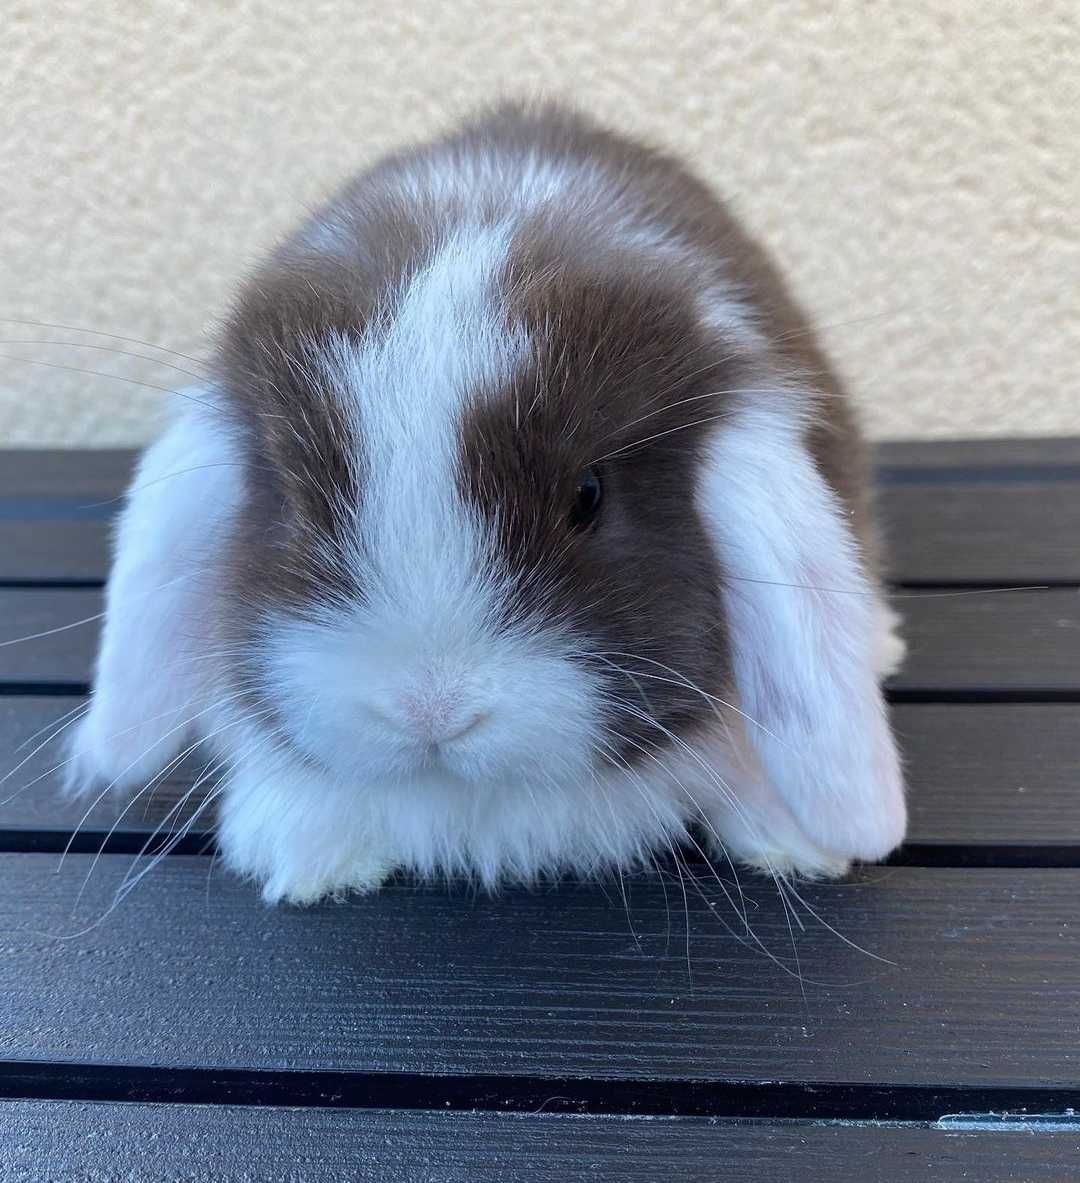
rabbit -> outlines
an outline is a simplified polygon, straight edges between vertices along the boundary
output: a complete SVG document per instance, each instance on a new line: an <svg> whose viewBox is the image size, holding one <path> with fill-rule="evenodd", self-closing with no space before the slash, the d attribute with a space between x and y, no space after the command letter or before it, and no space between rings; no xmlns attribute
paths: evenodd
<svg viewBox="0 0 1080 1183"><path fill-rule="evenodd" d="M880 685L904 652L882 588L866 451L846 397L774 266L714 195L676 160L557 104L509 102L480 113L441 139L391 155L359 174L270 253L240 290L219 334L205 385L181 393L167 431L142 454L119 522L91 706L72 743L73 788L137 788L196 743L211 753L218 845L226 866L257 883L266 902L300 904L377 889L391 874L466 875L490 889L550 873L601 874L635 867L697 833L716 853L774 874L839 877L853 861L882 859L903 839L906 821L902 775Z"/></svg>

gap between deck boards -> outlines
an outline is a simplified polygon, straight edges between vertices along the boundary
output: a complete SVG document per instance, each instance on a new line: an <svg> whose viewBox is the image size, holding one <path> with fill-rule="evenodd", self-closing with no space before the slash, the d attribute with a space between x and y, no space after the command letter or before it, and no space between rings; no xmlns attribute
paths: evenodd
<svg viewBox="0 0 1080 1183"><path fill-rule="evenodd" d="M924 704L945 703L973 705L998 703L1003 704L1063 704L1080 703L1080 688L1012 688L1008 689L942 686L930 688L886 688L885 697L889 704ZM82 681L42 681L0 680L0 697L87 697L91 691L90 683Z"/></svg>
<svg viewBox="0 0 1080 1183"><path fill-rule="evenodd" d="M1080 1088L887 1085L856 1083L796 1083L765 1081L630 1080L611 1078L562 1078L491 1074L464 1075L372 1072L169 1067L0 1060L0 1098L11 1099L63 1100L287 1107L499 1112L642 1116L699 1116L723 1118L815 1121L933 1123L961 1114L1020 1121L1050 1121L1080 1111Z"/></svg>
<svg viewBox="0 0 1080 1183"><path fill-rule="evenodd" d="M0 827L0 854L34 854L128 856L199 856L216 857L218 853L213 833L208 830L193 831L178 838L158 835L152 830L120 830L82 829L75 833L62 829L45 829ZM912 842L904 845L879 865L925 868L994 869L1080 869L1080 843L1042 844L979 842ZM680 850L680 858L685 868L707 870L699 851L688 847Z"/></svg>

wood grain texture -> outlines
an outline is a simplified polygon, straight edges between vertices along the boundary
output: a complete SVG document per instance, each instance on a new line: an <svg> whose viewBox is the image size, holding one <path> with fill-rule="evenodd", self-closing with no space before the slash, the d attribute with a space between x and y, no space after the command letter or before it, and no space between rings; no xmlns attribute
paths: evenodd
<svg viewBox="0 0 1080 1183"><path fill-rule="evenodd" d="M92 871L89 857L70 856L58 876L56 855L0 855L0 996L6 1000L0 1054L10 1059L105 1063L677 1080L778 1080L930 1085L1068 1086L1080 1076L1080 928L1075 921L1080 872L875 869L848 883L805 887L802 894L822 919L803 914L804 931L795 930L803 986L744 938L732 906L714 880L688 888L690 969L679 882L629 881L625 910L618 888L571 883L491 897L400 882L373 896L301 910L263 907L252 888L213 871L208 859L168 857L109 915L108 909L131 861L106 855ZM791 963L792 936L772 882L744 877L748 916L764 949Z"/></svg>
<svg viewBox="0 0 1080 1183"><path fill-rule="evenodd" d="M891 685L902 691L945 689L1046 690L1080 693L1080 588L1055 588L1050 590L999 594L978 593L944 597L921 593L894 601L904 620L902 631L909 644L908 660ZM49 631L101 613L103 596L97 590L0 588L0 642L41 633L48 635L0 646L0 682L88 682L100 626L94 621L57 632Z"/></svg>
<svg viewBox="0 0 1080 1183"><path fill-rule="evenodd" d="M695 1118L641 1119L539 1115L365 1111L12 1101L0 1103L0 1170L10 1183L36 1183L46 1176L76 1183L81 1179L170 1180L212 1179L217 1183L262 1183L268 1179L314 1183L366 1178L381 1183L589 1183L601 1179L632 1183L746 1183L746 1179L782 1183L812 1183L816 1180L898 1183L933 1177L950 1181L1022 1179L1029 1183L1061 1183L1070 1176L1080 1149L1078 1134L1013 1132L961 1133L925 1128L880 1128L810 1124L738 1124Z"/></svg>
<svg viewBox="0 0 1080 1183"><path fill-rule="evenodd" d="M903 669L888 685L897 691L936 690L1051 691L1072 693L1080 689L1080 588L1057 588L1041 591L937 597L931 594L893 600L904 621L900 629L910 648Z"/></svg>
<svg viewBox="0 0 1080 1183"><path fill-rule="evenodd" d="M1008 586L1049 582L1080 582L1080 479L1049 484L1035 482L908 484L884 487L879 496L880 517L887 544L887 572L893 581L943 584L968 582Z"/></svg>
<svg viewBox="0 0 1080 1183"><path fill-rule="evenodd" d="M1080 704L1013 704L939 705L893 706L892 719L904 759L909 795L909 841L925 843L1007 843L1051 845L1080 842Z"/></svg>
<svg viewBox="0 0 1080 1183"><path fill-rule="evenodd" d="M892 717L905 759L910 811L909 841L920 843L1001 843L1055 846L1080 840L1080 704L929 704L893 706ZM59 792L64 732L47 741L82 698L0 697L0 778L0 829L69 832L85 817L87 802L64 799ZM118 832L147 834L165 816L203 768L204 761L193 760L170 775L125 814L126 800L111 796L93 808L84 821L85 829L102 832L116 824Z"/></svg>

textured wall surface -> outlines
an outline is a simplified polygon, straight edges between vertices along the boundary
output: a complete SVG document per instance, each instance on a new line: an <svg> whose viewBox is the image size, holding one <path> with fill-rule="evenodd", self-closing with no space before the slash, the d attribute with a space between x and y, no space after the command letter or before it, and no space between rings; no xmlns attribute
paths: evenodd
<svg viewBox="0 0 1080 1183"><path fill-rule="evenodd" d="M502 94L540 91L571 97L615 123L685 152L778 254L816 317L876 436L1080 432L1080 7L1075 0L813 0L547 2L458 0L185 3L174 0L40 0L35 4L3 0L0 54L0 316L83 326L203 354L236 277L298 214L351 170L392 145L439 128L476 103ZM185 375L72 340L146 353L141 346L4 321L0 330L0 443L120 443L144 439L168 394L149 386L9 360L16 356L170 386Z"/></svg>

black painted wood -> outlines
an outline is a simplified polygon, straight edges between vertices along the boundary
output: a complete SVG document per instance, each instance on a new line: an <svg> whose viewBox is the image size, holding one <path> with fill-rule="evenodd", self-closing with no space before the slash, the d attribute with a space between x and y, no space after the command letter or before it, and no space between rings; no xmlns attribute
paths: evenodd
<svg viewBox="0 0 1080 1183"><path fill-rule="evenodd" d="M109 544L113 522L104 517L65 521L46 517L39 520L0 520L0 584L31 584L47 582L95 585L101 583L108 566Z"/></svg>
<svg viewBox="0 0 1080 1183"><path fill-rule="evenodd" d="M129 449L0 449L0 501L9 502L18 498L71 500L76 503L95 502L117 496L130 479L136 454Z"/></svg>
<svg viewBox="0 0 1080 1183"><path fill-rule="evenodd" d="M883 441L876 446L876 459L880 468L901 468L934 469L945 467L986 470L1014 469L1029 466L1071 469L1080 465L1080 436L1074 437L1043 437L996 439L956 439Z"/></svg>
<svg viewBox="0 0 1080 1183"><path fill-rule="evenodd" d="M1017 844L1038 848L1080 843L1080 704L940 704L894 705L892 716L905 758L911 817L908 841L919 844ZM59 732L65 717L85 700L69 697L0 697L0 779L0 830L68 834L84 817L88 802L67 800L58 791L66 756L62 744L74 724ZM101 835L115 824L119 833L149 834L206 765L193 759L170 775L125 814L126 799L111 796L92 809L83 826L89 834Z"/></svg>
<svg viewBox="0 0 1080 1183"><path fill-rule="evenodd" d="M387 1183L567 1183L618 1180L635 1183L767 1180L771 1183L798 1183L815 1178L872 1183L904 1183L928 1177L950 1180L1024 1179L1030 1183L1060 1183L1071 1176L1080 1148L1080 1136L1071 1131L1032 1133L1022 1129L976 1133L944 1129L790 1124L741 1124L703 1119L623 1119L553 1115L430 1113L162 1105L0 1101L0 1169L7 1180L40 1180L44 1163L55 1178L264 1180L293 1179L315 1183L364 1178Z"/></svg>
<svg viewBox="0 0 1080 1183"><path fill-rule="evenodd" d="M1015 583L1080 580L1080 440L1058 440L904 443L879 446L880 507L888 536L891 574L898 581ZM101 580L106 573L110 516L119 508L116 499L130 475L133 455L126 452L0 452L0 580Z"/></svg>
<svg viewBox="0 0 1080 1183"><path fill-rule="evenodd" d="M0 785L0 850L0 891L0 1092L24 1098L0 1103L0 1175L69 1177L156 1177L163 1162L179 1177L457 1179L731 1179L1070 1178L1080 1147L1076 1127L931 1129L949 1097L980 1098L977 1111L1018 1108L1038 1088L1056 1115L1080 1095L1080 960L1075 919L1080 859L1080 440L886 444L879 451L880 495L897 579L915 585L1052 583L1052 591L898 599L912 655L890 691L910 785L912 864L863 870L847 883L801 887L803 927L789 925L773 884L740 873L755 937L792 971L795 939L803 985L750 943L726 891L699 860L683 885L673 873L616 884L561 883L491 898L399 881L377 896L306 910L268 909L206 857L169 857L109 912L130 856L71 854L57 875L58 850L86 808L55 797L56 772L10 802L5 798L58 761L47 746ZM88 678L98 625L50 631L101 610L98 590L36 583L99 583L130 453L0 454L0 585L0 642L36 631L51 635L0 648L0 778L34 748L12 749L71 706ZM94 842L115 822L135 847L190 782L191 768L168 778L150 812L104 802L85 821ZM596 1116L603 1111L852 1117L895 1119L897 1125ZM290 1098L302 1108L237 1107L242 1097ZM250 1095L225 1080L228 1072L262 1074ZM441 1089L454 1107L521 1112L439 1113ZM303 1070L321 1073L310 1097L295 1084ZM206 1104L116 1104L125 1096ZM128 1093L123 1064L144 1083ZM37 1076L13 1061L43 1061ZM552 1112L586 1106L592 1117Z"/></svg>
<svg viewBox="0 0 1080 1183"><path fill-rule="evenodd" d="M907 662L891 686L904 693L953 690L1049 691L1080 696L1080 587L996 594L983 592L941 596L920 592L896 600L910 648ZM0 645L0 683L63 684L88 682L99 628L97 621L75 625L102 612L102 595L98 590L58 588L0 588L0 643L44 632L38 638Z"/></svg>
<svg viewBox="0 0 1080 1183"><path fill-rule="evenodd" d="M890 682L891 689L903 692L957 690L1012 692L1028 690L1075 694L1080 687L1080 586L1039 591L940 596L930 593L893 600L904 620L902 632L910 647L901 672Z"/></svg>
<svg viewBox="0 0 1080 1183"><path fill-rule="evenodd" d="M801 893L822 920L803 913L804 931L795 930L803 987L742 936L733 906L714 880L688 888L690 968L680 884L642 880L627 882L629 921L618 887L568 883L536 891L511 890L494 899L444 887L390 886L376 895L304 910L263 907L252 888L214 870L208 859L166 858L113 913L107 912L131 860L121 856L69 856L58 876L56 855L0 855L0 995L6 1000L0 1054L6 1058L84 1062L668 1080L763 1080L1069 1087L1080 1078L1080 931L1075 920L1080 871L873 869L844 884L806 886ZM742 876L753 932L769 954L792 963L792 937L773 883Z"/></svg>
<svg viewBox="0 0 1080 1183"><path fill-rule="evenodd" d="M131 476L135 455L129 450L35 450L0 452L0 581L101 581L108 569L109 543L113 520L121 505L120 495Z"/></svg>
<svg viewBox="0 0 1080 1183"><path fill-rule="evenodd" d="M904 758L909 795L909 841L916 843L952 843L969 846L981 843L1040 845L1080 844L1080 704L1002 704L946 705L893 706L892 717Z"/></svg>
<svg viewBox="0 0 1080 1183"><path fill-rule="evenodd" d="M0 588L0 683L25 682L48 685L60 683L85 683L89 681L100 629L99 618L103 609L103 593L97 590L58 588Z"/></svg>
<svg viewBox="0 0 1080 1183"><path fill-rule="evenodd" d="M878 450L879 506L888 544L890 571L897 580L929 582L979 582L1003 585L1047 581L1080 581L1080 439L1059 440L918 442L882 444Z"/></svg>

